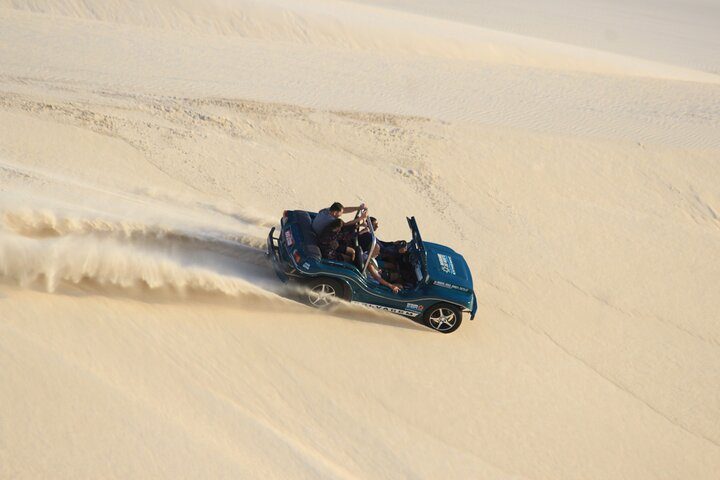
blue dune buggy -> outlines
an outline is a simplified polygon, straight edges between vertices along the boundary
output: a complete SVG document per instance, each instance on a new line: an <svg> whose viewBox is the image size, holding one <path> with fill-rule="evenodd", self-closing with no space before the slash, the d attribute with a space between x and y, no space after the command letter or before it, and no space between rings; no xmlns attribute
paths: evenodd
<svg viewBox="0 0 720 480"><path fill-rule="evenodd" d="M403 264L405 271L405 288L396 294L388 288L368 279L366 273L370 259L363 261L363 255L356 255L356 263L352 263L322 258L315 233L310 225L317 213L298 210L284 211L278 237L274 236L276 228L271 229L267 239L267 254L278 277L284 282L301 282L307 289L305 294L310 305L320 308L328 306L338 298L351 302L417 319L421 318L428 327L443 333L451 333L461 325L463 312L470 311L470 319L474 318L477 308L471 273L463 257L448 247L428 242L423 242L414 217L407 219L412 235L412 241L408 242ZM372 225L367 225L372 237L371 252L378 241L372 229Z"/></svg>

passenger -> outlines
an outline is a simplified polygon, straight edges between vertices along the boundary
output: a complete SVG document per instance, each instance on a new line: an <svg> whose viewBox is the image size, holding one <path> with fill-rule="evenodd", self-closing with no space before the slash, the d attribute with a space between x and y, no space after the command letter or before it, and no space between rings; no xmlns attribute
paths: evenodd
<svg viewBox="0 0 720 480"><path fill-rule="evenodd" d="M387 261L397 261L397 257L403 254L407 253L407 243L404 241L386 242L376 238L376 244L379 245L381 250L380 257L381 258ZM358 240L363 251L367 252L371 248L372 240L372 235L367 227L360 231ZM377 232L379 227L379 223L375 217L369 217L374 232Z"/></svg>
<svg viewBox="0 0 720 480"><path fill-rule="evenodd" d="M366 210L359 217L345 223L345 225L353 225L363 220L367 217L367 208L364 203L357 207L344 207L340 202L334 202L330 207L320 210L312 223L312 228L316 235L320 235L328 224L335 219L339 219L343 214L348 213L355 212L359 210Z"/></svg>
<svg viewBox="0 0 720 480"><path fill-rule="evenodd" d="M364 252L368 252L370 250L372 243L372 235L366 223L360 230L358 237L358 241L360 246ZM376 230L378 224L375 217L369 217L369 220L372 224L373 230Z"/></svg>
<svg viewBox="0 0 720 480"><path fill-rule="evenodd" d="M391 283L390 280L394 280L393 275L379 268L376 259L380 252L380 248L377 244L372 253L370 262L367 269L367 278L391 289L393 293L398 293L403 288L402 285Z"/></svg>
<svg viewBox="0 0 720 480"><path fill-rule="evenodd" d="M338 218L334 218L325 228L322 233L318 236L318 245L324 258L349 262L353 262L355 258L355 251L339 239L340 233L343 226L343 221Z"/></svg>
<svg viewBox="0 0 720 480"><path fill-rule="evenodd" d="M338 237L338 241L342 244L344 244L354 249L358 235L357 224L344 224L339 233Z"/></svg>

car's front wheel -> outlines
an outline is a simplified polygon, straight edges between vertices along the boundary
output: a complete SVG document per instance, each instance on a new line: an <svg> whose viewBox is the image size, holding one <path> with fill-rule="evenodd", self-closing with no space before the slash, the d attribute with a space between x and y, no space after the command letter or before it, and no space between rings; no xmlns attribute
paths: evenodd
<svg viewBox="0 0 720 480"><path fill-rule="evenodd" d="M340 281L333 279L320 277L312 280L306 285L307 289L305 296L309 305L318 308L326 308L337 301L346 299L343 285Z"/></svg>
<svg viewBox="0 0 720 480"><path fill-rule="evenodd" d="M424 314L424 320L427 326L435 330L445 334L454 332L460 325L462 321L462 312L457 306L446 303L438 303L426 310Z"/></svg>

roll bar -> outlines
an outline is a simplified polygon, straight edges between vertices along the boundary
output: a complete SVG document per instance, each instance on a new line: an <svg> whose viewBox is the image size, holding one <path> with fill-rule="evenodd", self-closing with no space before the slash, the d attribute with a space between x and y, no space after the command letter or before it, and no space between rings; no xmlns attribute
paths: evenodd
<svg viewBox="0 0 720 480"><path fill-rule="evenodd" d="M374 250L376 246L377 241L373 227L371 221L366 221L366 225L372 237L372 241L370 249L368 252L368 257L363 267L362 274L366 276L367 269L372 259L371 254ZM367 211L367 209L363 209L363 211Z"/></svg>
<svg viewBox="0 0 720 480"><path fill-rule="evenodd" d="M363 268L361 273L365 276L369 265L371 260L371 256L370 254L374 249L377 243L377 240L372 226L372 222L367 222L366 225L370 232L372 237L372 241L370 249L368 253L368 260L364 263ZM365 212L367 212L367 208L359 209L356 213L354 219L356 219L360 216ZM359 226L357 223L355 227L358 227L358 233L359 231Z"/></svg>

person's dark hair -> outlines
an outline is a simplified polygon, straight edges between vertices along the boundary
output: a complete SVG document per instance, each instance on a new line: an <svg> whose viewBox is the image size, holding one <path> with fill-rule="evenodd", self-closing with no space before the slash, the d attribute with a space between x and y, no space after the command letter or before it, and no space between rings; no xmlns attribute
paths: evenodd
<svg viewBox="0 0 720 480"><path fill-rule="evenodd" d="M332 213L334 211L338 211L342 212L344 209L344 208L342 204L338 202L334 202L330 207L329 209Z"/></svg>
<svg viewBox="0 0 720 480"><path fill-rule="evenodd" d="M344 223L341 219L337 218L327 224L321 233L320 232L319 238L324 238L333 234L335 230L342 227Z"/></svg>

